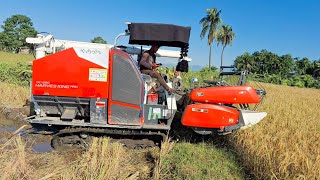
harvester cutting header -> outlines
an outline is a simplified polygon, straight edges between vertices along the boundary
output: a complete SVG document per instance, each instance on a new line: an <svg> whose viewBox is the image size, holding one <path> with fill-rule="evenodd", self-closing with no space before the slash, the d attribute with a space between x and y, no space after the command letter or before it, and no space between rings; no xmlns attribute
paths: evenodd
<svg viewBox="0 0 320 180"><path fill-rule="evenodd" d="M241 73L239 86L227 86L224 82L207 81L208 87L197 87L175 93L180 89L165 76L161 76L166 84L160 84L152 78L154 73L150 75L142 73L143 58L155 60L155 57L167 57L177 59L178 64L176 70L182 72L188 72L188 62L192 60L188 56L189 40L191 28L167 24L127 23L128 29L117 37L114 44L98 44L54 39L52 35L39 35L35 38L27 38L27 42L35 45L36 58L33 62L32 72L31 100L32 104L30 122L36 129L50 131L54 133L52 141L53 146L64 144L79 144L84 145L91 136L99 136L103 135L128 137L135 140L137 146L148 146L161 142L171 128L172 121L177 110L183 112L182 124L193 129L199 134L209 134L216 132L221 134L226 133L255 124L264 118L267 114L248 110L250 104L259 104L265 94L264 90L257 90L245 84L245 73ZM180 51L164 50L158 50L154 55L142 47L148 45L160 47L166 46L180 48ZM117 45L117 39L122 36L129 36L129 45L141 45L140 48ZM139 143L138 139L148 139L151 143ZM173 91L168 92L165 86L170 87ZM134 60L132 55L137 55L138 59ZM148 72L157 71L152 68Z"/></svg>

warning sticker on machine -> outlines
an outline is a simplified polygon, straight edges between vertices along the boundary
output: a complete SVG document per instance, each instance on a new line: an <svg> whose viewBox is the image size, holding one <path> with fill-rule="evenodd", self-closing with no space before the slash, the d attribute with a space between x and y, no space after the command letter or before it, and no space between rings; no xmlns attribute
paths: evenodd
<svg viewBox="0 0 320 180"><path fill-rule="evenodd" d="M94 81L107 82L107 69L90 68L89 68L89 81Z"/></svg>

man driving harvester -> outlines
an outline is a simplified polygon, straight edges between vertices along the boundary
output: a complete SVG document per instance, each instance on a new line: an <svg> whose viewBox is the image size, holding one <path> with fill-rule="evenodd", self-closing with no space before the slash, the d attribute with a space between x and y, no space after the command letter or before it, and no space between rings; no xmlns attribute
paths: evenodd
<svg viewBox="0 0 320 180"><path fill-rule="evenodd" d="M155 53L158 51L159 47L159 45L154 45L156 44L152 45L150 49L144 52L139 64L140 66L140 71L144 74L150 75L151 77L156 78L157 78L158 82L170 93L173 93L173 89L168 86L163 78L155 69L162 65L161 64L157 64L156 61L156 57Z"/></svg>

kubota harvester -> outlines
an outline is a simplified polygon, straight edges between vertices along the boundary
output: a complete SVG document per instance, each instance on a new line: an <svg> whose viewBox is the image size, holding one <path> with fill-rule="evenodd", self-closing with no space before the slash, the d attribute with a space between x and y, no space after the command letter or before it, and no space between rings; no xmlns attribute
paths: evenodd
<svg viewBox="0 0 320 180"><path fill-rule="evenodd" d="M140 147L151 146L160 143L170 130L173 119L178 107L183 112L182 124L192 128L200 134L209 134L215 131L221 133L230 132L259 122L267 114L248 110L248 104L259 104L261 96L265 95L242 82L237 86L229 86L221 82L209 81L207 87L197 87L182 92L178 95L168 93L162 86L155 86L155 80L148 75L141 74L137 61L133 59L134 54L140 56L144 50L142 46L156 44L163 46L180 48L180 51L164 50L159 50L156 55L160 57L176 58L179 65L187 63L191 60L187 56L191 28L166 24L128 23L128 29L117 37L113 45L89 43L54 39L52 35L44 35L40 34L35 38L27 38L27 42L35 45L36 58L33 62L32 70L31 99L32 105L29 121L35 129L53 132L52 144L54 147L63 144L75 144L86 145L91 136L98 136L105 135L130 140L132 145ZM122 36L129 36L129 44L141 45L141 47L117 46L117 39ZM166 77L167 82L170 87L176 86ZM186 72L189 70L180 66L179 71ZM153 88L157 89L152 94L147 92ZM246 74L241 74L242 79Z"/></svg>

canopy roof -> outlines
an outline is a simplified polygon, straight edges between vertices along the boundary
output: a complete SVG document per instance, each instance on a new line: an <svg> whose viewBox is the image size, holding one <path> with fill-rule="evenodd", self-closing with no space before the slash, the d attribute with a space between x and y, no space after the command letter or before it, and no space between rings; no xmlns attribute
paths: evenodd
<svg viewBox="0 0 320 180"><path fill-rule="evenodd" d="M161 46L178 47L183 48L188 47L190 35L191 27L186 27L169 24L165 24L145 23L130 23L132 24L128 24L128 26L130 33L129 44L147 45L151 45L156 44Z"/></svg>

